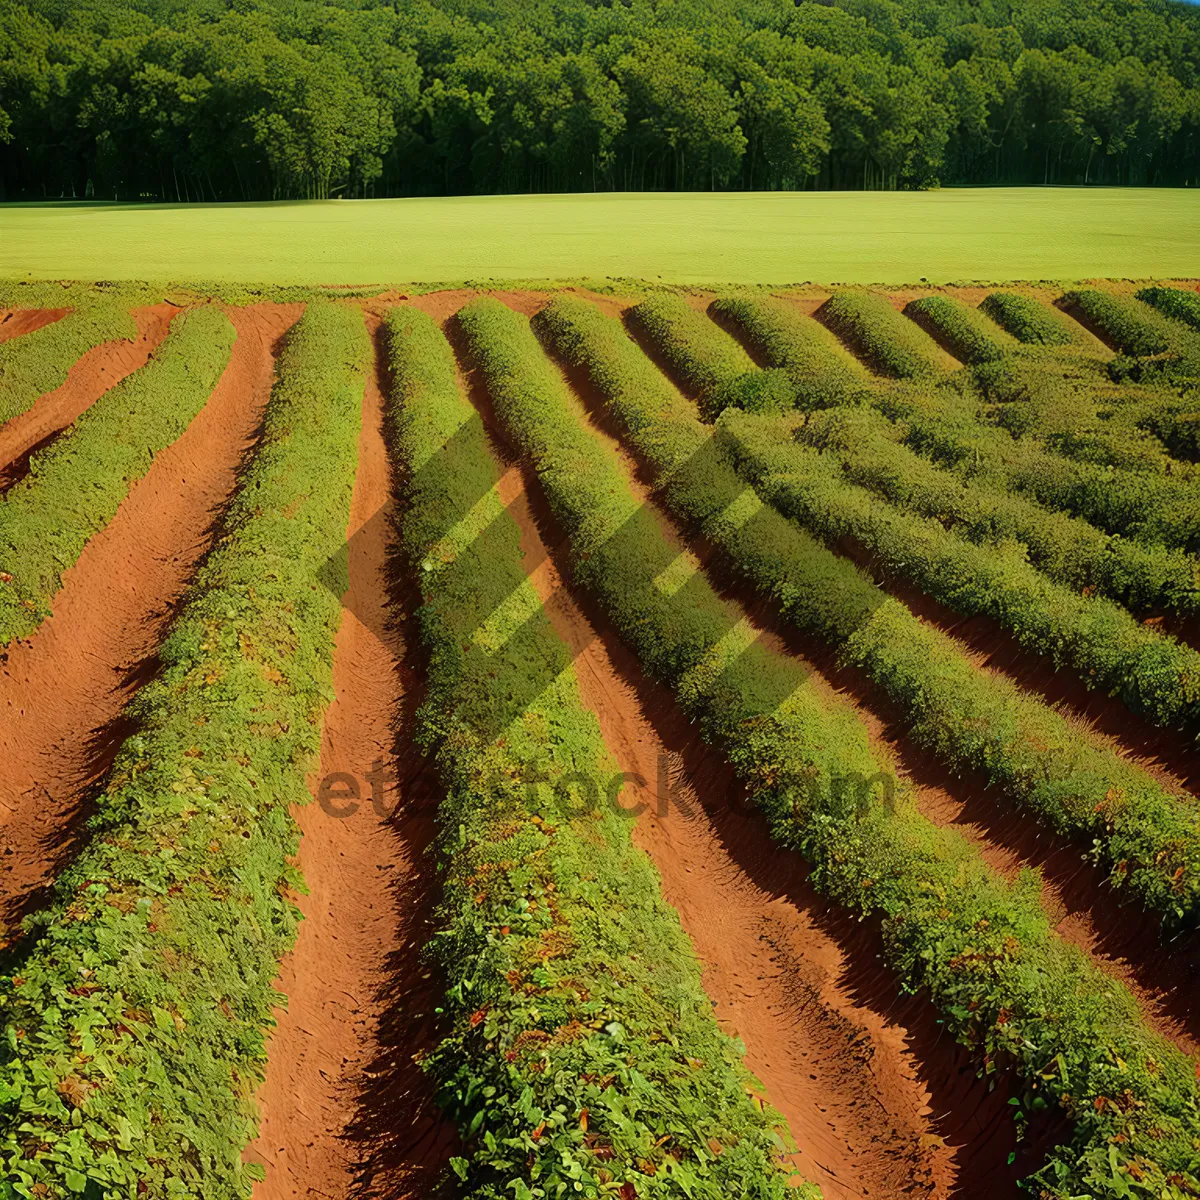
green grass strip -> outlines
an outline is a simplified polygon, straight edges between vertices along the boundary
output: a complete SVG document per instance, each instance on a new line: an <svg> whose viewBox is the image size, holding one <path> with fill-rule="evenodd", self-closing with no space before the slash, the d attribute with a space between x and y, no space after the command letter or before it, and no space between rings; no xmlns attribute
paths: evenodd
<svg viewBox="0 0 1200 1200"><path fill-rule="evenodd" d="M663 499L672 512L724 549L740 574L779 603L788 621L829 641L847 660L863 666L909 716L911 734L955 769L977 768L1056 831L1087 842L1096 858L1111 867L1113 885L1129 887L1146 906L1170 919L1194 921L1200 912L1200 828L1194 799L1170 794L1144 772L1074 729L1062 715L1001 677L977 672L956 641L918 620L901 602L891 599L849 561L839 557L756 495L724 457L728 452L752 481L770 479L771 463L742 454L733 438L710 439L710 431L620 328L588 304L555 299L538 320L566 360L583 367L628 430L634 446L660 478Z"/></svg>
<svg viewBox="0 0 1200 1200"><path fill-rule="evenodd" d="M857 362L838 350L833 335L817 321L804 315L795 305L773 297L753 295L722 297L713 303L715 313L737 325L750 344L770 366L785 371L794 387L797 407L810 410L848 403L864 397L870 386L869 376Z"/></svg>
<svg viewBox="0 0 1200 1200"><path fill-rule="evenodd" d="M5 1031L0 1069L0 1195L170 1197L174 1200L245 1200L263 1170L240 1159L257 1126L253 1092L263 1072L279 957L292 945L298 913L287 892L300 881L289 861L299 843L289 806L309 799L304 777L317 762L324 711L332 696L332 652L346 580L344 555L369 342L360 312L347 306L312 305L288 337L267 411L265 432L223 526L160 651L161 675L140 691L127 712L136 729L120 748L89 826L90 840L56 884L51 905L28 922L28 936L0 980L0 1003Z"/></svg>
<svg viewBox="0 0 1200 1200"><path fill-rule="evenodd" d="M1032 562L1051 579L1079 593L1101 593L1139 612L1172 611L1184 614L1200 613L1200 563L1180 551L1142 544L1101 531L1085 521L1010 492L982 477L967 482L898 441L904 431L879 412L860 407L843 407L811 415L802 434L807 443L834 454L846 477L902 508L938 520L971 541L992 547L1011 540L1023 544Z"/></svg>
<svg viewBox="0 0 1200 1200"><path fill-rule="evenodd" d="M84 353L103 342L114 340L134 340L137 336L137 325L131 314L118 304L103 299L81 305L51 324L0 344L0 424L28 410L41 395L54 390L64 383L71 367Z"/></svg>
<svg viewBox="0 0 1200 1200"><path fill-rule="evenodd" d="M937 345L924 330L896 310L885 296L871 292L846 291L835 293L819 310L825 324L832 330L873 369L881 374L902 379L933 379L944 372Z"/></svg>
<svg viewBox="0 0 1200 1200"><path fill-rule="evenodd" d="M1200 330L1200 296L1197 292L1167 287L1150 287L1138 291L1136 295L1137 299L1149 304L1166 316L1190 325L1193 329Z"/></svg>
<svg viewBox="0 0 1200 1200"><path fill-rule="evenodd" d="M0 499L0 648L33 632L50 613L52 600L60 589L62 574L76 562L89 538L109 524L133 483L146 473L157 454L179 438L202 409L230 359L236 331L220 309L204 307L179 315L148 363L101 396L78 420L31 460L30 474Z"/></svg>
<svg viewBox="0 0 1200 1200"><path fill-rule="evenodd" d="M1141 623L1120 605L1102 597L1085 597L1049 579L1027 561L1022 550L996 545L979 546L947 529L938 520L902 510L847 479L836 458L815 448L806 428L796 431L804 444L793 439L792 423L728 414L721 427L737 446L737 457L752 472L758 493L834 548L843 537L856 540L890 576L906 579L943 605L963 615L986 615L1010 632L1027 651L1050 658L1056 669L1071 666L1088 686L1104 690L1160 726L1200 728L1200 653Z"/></svg>
<svg viewBox="0 0 1200 1200"><path fill-rule="evenodd" d="M1023 294L999 291L991 293L980 305L980 310L1022 343L1049 346L1063 346L1080 343L1082 339L1066 317L1050 306Z"/></svg>
<svg viewBox="0 0 1200 1200"><path fill-rule="evenodd" d="M759 369L736 339L690 305L684 297L664 293L643 301L630 310L629 318L634 327L645 335L669 364L683 387L695 397L706 419L714 419L727 405L754 411L784 411L795 407L795 394L787 372Z"/></svg>
<svg viewBox="0 0 1200 1200"><path fill-rule="evenodd" d="M1176 1185L1196 1189L1194 1133L1199 1115L1192 1062L1143 1026L1131 997L1076 950L1050 935L1033 872L1006 886L963 838L922 818L903 791L885 803L889 766L872 755L863 725L848 707L818 696L798 663L763 650L737 608L718 596L700 570L670 584L680 558L651 513L638 503L619 459L587 426L587 417L544 357L524 318L482 299L461 314L471 348L507 432L534 463L550 504L570 537L576 578L595 594L649 671L671 687L708 739L721 745L769 818L774 834L809 858L815 884L840 904L881 920L885 958L911 988L927 988L952 1034L977 1053L987 1072L1012 1067L1024 1082L1016 1113L1059 1105L1075 1123L1071 1141L1053 1151L1031 1186L1056 1200L1087 1195L1101 1200L1129 1194L1130 1163L1155 1195ZM646 360L615 324L577 300L556 300L537 319L547 335L581 366L594 356L593 382L625 380L609 403L640 444L683 456L665 486L673 491L697 459L686 447L698 432L662 422L646 373L625 377L625 365ZM769 558L771 530L794 529L775 514L735 481L718 474L708 498L694 498L722 524ZM614 357L606 352L623 344L632 348Z"/></svg>
<svg viewBox="0 0 1200 1200"><path fill-rule="evenodd" d="M751 1099L762 1088L742 1065L743 1047L720 1032L701 983L699 963L674 911L663 901L654 865L631 843L632 815L619 807L621 774L605 748L594 714L581 704L570 651L554 630L523 567L519 530L496 492L499 473L478 415L456 386L453 355L437 324L419 311L397 308L386 321L394 383L389 414L390 439L406 472L401 539L421 589L420 632L430 656L427 697L420 711L420 737L435 749L447 793L439 818L446 888L432 950L447 977L449 1033L423 1064L437 1081L439 1100L461 1131L466 1155L454 1161L466 1197L636 1194L641 1197L819 1198L818 1188L790 1189L780 1163L782 1117Z"/></svg>
<svg viewBox="0 0 1200 1200"><path fill-rule="evenodd" d="M932 295L912 301L906 306L905 313L943 342L949 352L964 363L976 364L995 361L1004 357L1013 350L1014 346L999 328L981 312L948 295Z"/></svg>

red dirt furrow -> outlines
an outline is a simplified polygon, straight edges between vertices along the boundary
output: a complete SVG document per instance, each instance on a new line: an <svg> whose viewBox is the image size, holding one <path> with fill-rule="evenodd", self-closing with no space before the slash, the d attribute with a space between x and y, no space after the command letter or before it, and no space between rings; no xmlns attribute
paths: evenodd
<svg viewBox="0 0 1200 1200"><path fill-rule="evenodd" d="M634 835L660 871L666 898L676 909L705 966L704 983L724 1027L745 1041L748 1064L764 1083L769 1100L784 1113L798 1146L797 1165L831 1197L930 1195L1015 1196L1017 1179L1035 1164L1022 1150L1012 1167L1005 1160L1016 1147L1003 1088L985 1095L964 1052L944 1037L929 1004L901 994L894 978L877 963L882 948L871 931L830 908L810 886L806 864L774 843L720 755L702 743L667 691L647 679L596 605L563 583L567 552L533 476L516 467L504 476L502 491L522 530L528 570L559 633L572 648L584 701L596 711L607 744L621 767L647 781L633 786L633 796L647 804ZM495 425L485 390L463 383L494 434ZM659 816L659 768L665 770L673 799Z"/></svg>
<svg viewBox="0 0 1200 1200"><path fill-rule="evenodd" d="M1052 837L1018 806L1003 799L980 773L951 774L934 756L915 744L907 733L907 719L863 672L842 667L831 649L782 622L773 605L724 569L721 553L701 539L691 539L691 547L727 596L738 601L761 629L768 630L781 649L799 659L814 676L854 705L872 740L910 784L920 811L940 825L953 825L976 845L985 861L1006 878L1014 878L1022 866L1036 866L1043 874L1043 904L1058 934L1089 955L1100 969L1130 988L1148 1025L1192 1057L1200 1054L1200 1007L1191 999L1200 983L1200 932L1166 941L1156 918L1128 904L1107 884L1105 873L1083 859L1080 846ZM605 408L580 371L565 375L591 417L592 425L627 465L642 503L654 505L651 476L625 445ZM1088 691L1073 677L1047 671L1042 663L1041 678L1053 688L1072 689L1121 710L1112 727L1136 721L1118 702ZM1144 745L1133 759L1169 784L1179 784ZM911 589L896 592L924 617L932 601ZM1174 731L1151 730L1148 746L1173 745L1178 739ZM1194 755L1181 751L1170 760L1176 765L1196 762ZM960 637L957 614L947 629ZM993 669L979 656L979 670ZM1043 698L1057 700L1049 686Z"/></svg>
<svg viewBox="0 0 1200 1200"><path fill-rule="evenodd" d="M242 457L257 435L272 380L274 343L299 314L300 306L263 306L229 311L238 333L231 360L204 409L176 442L158 455L146 475L135 483L111 523L87 543L77 563L67 570L51 616L29 640L13 643L0 657L0 918L8 928L40 901L45 887L69 855L86 812L88 792L107 768L127 731L120 713L135 689L153 673L156 650L178 602L210 542L213 528L231 494Z"/></svg>
<svg viewBox="0 0 1200 1200"><path fill-rule="evenodd" d="M455 1132L434 1108L431 1085L412 1057L434 1043L434 1011L442 989L419 955L426 940L435 889L427 849L435 831L430 805L409 805L397 812L396 788L382 779L417 780L417 800L437 789L432 777L424 780L403 732L420 692L418 676L389 616L392 499L388 461L382 435L383 395L374 377L366 389L348 541L349 584L333 657L335 696L326 716L319 777L311 782L316 797L327 780L326 798L293 811L302 834L298 863L309 891L297 900L303 916L294 950L284 960L276 987L289 998L270 1040L266 1078L257 1096L262 1116L259 1136L245 1156L266 1166L266 1179L254 1189L256 1200L308 1197L386 1196L390 1200L426 1198L455 1150Z"/></svg>
<svg viewBox="0 0 1200 1200"><path fill-rule="evenodd" d="M43 309L22 309L0 310L0 343L32 332L51 324L65 316L70 310L66 308L45 308Z"/></svg>
<svg viewBox="0 0 1200 1200"><path fill-rule="evenodd" d="M965 616L953 611L904 580L885 578L883 586L926 622L961 641L976 667L1005 677L1045 703L1059 708L1090 736L1158 779L1171 790L1186 790L1200 798L1200 744L1190 732L1157 726L1128 708L1121 700L1098 689L1088 689L1078 673L1069 666L1056 671L1049 659L1023 648L1012 634L987 615ZM869 554L859 547L844 542L836 548L867 569L876 578L881 577Z"/></svg>
<svg viewBox="0 0 1200 1200"><path fill-rule="evenodd" d="M0 426L0 492L11 487L27 474L30 457L82 414L104 393L147 362L149 356L166 335L171 319L181 310L165 303L132 311L138 327L138 337L132 341L117 340L103 343L86 352L70 369L67 378L60 387L40 397L31 408Z"/></svg>

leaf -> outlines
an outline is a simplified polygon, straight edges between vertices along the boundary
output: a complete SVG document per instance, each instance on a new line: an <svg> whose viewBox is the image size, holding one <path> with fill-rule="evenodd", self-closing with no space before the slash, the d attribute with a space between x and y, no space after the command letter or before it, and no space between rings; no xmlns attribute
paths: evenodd
<svg viewBox="0 0 1200 1200"><path fill-rule="evenodd" d="M450 1158L450 1165L461 1181L466 1182L468 1178L469 1170L469 1162L464 1158L456 1156Z"/></svg>

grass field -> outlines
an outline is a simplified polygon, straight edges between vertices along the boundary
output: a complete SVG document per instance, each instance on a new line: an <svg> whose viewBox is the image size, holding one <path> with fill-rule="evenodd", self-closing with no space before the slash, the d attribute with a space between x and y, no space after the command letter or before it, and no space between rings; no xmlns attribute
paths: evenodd
<svg viewBox="0 0 1200 1200"><path fill-rule="evenodd" d="M1200 264L1200 192L1182 190L966 189L919 193L659 194L480 197L214 206L18 205L0 207L0 276L15 279L198 279L340 284L450 282L492 279L665 278L678 283L897 283L927 281L1178 277L1195 275Z"/></svg>

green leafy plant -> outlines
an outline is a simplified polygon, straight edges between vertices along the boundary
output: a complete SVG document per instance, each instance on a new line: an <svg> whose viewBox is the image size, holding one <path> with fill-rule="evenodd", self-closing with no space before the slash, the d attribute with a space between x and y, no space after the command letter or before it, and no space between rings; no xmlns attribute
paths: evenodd
<svg viewBox="0 0 1200 1200"><path fill-rule="evenodd" d="M802 314L795 305L772 297L752 295L722 297L714 302L713 309L719 316L735 324L749 342L770 366L785 371L795 390L797 408L813 409L865 398L870 379L859 365L836 347L836 341L820 323Z"/></svg>
<svg viewBox="0 0 1200 1200"><path fill-rule="evenodd" d="M423 1064L437 1081L439 1098L460 1129L465 1150L455 1164L464 1196L622 1195L780 1200L795 1195L778 1160L785 1144L782 1117L752 1098L762 1090L741 1064L742 1046L720 1033L703 989L694 950L660 892L658 877L645 854L634 849L615 786L603 797L597 780L623 779L604 747L594 715L581 704L569 649L554 631L523 565L519 530L496 491L500 473L478 415L457 388L451 350L436 323L414 309L396 308L385 323L393 381L388 435L404 473L405 510L397 527L423 599L417 621L429 655L428 690L420 714L420 737L434 749L445 787L439 846L447 883L431 951L446 974L448 1033ZM462 328L481 357L489 353L487 305L463 311ZM815 1200L819 1189L807 1184L797 1194Z"/></svg>
<svg viewBox="0 0 1200 1200"><path fill-rule="evenodd" d="M951 354L963 362L975 364L1001 359L1014 348L1000 329L981 312L947 295L931 295L912 301L906 306L905 313L941 340Z"/></svg>
<svg viewBox="0 0 1200 1200"><path fill-rule="evenodd" d="M986 296L979 309L1022 343L1052 346L1065 346L1078 343L1081 339L1068 320L1053 308L1031 297L1018 293L998 291Z"/></svg>
<svg viewBox="0 0 1200 1200"><path fill-rule="evenodd" d="M697 311L682 297L672 294L660 294L643 301L630 310L630 323L648 338L671 366L682 386L695 396L703 414L711 420L729 405L753 411L783 411L794 407L795 395L787 372L759 369L737 341L703 314Z"/></svg>
<svg viewBox="0 0 1200 1200"><path fill-rule="evenodd" d="M288 892L301 883L289 861L299 841L289 806L307 801L306 774L317 760L324 711L332 696L332 652L346 581L344 555L369 342L360 311L326 302L312 305L287 338L260 442L211 549L160 650L161 673L138 693L127 714L134 730L119 749L88 827L88 842L56 883L49 906L31 918L0 980L0 1151L1 1195L63 1200L71 1196L171 1197L175 1200L247 1200L262 1170L241 1160L256 1123L252 1091L262 1075L279 959L292 943L298 914ZM219 338L225 328L206 316L199 324Z"/></svg>
<svg viewBox="0 0 1200 1200"><path fill-rule="evenodd" d="M933 379L944 371L936 344L920 327L900 314L885 296L875 293L856 291L836 292L818 311L822 320L878 373L902 379Z"/></svg>
<svg viewBox="0 0 1200 1200"><path fill-rule="evenodd" d="M806 442L835 456L846 478L903 508L938 520L974 543L994 547L1013 540L1022 544L1034 564L1050 578L1076 592L1106 595L1137 611L1200 612L1200 563L1182 552L1105 533L1081 519L1044 506L1020 494L1011 493L986 475L967 479L930 461L899 440L905 431L876 410L838 407L810 416L801 434ZM753 437L753 426L748 421L741 424L740 437ZM794 437L798 422L794 422L785 436Z"/></svg>
<svg viewBox="0 0 1200 1200"><path fill-rule="evenodd" d="M61 586L62 573L75 563L89 538L108 524L133 483L147 472L156 454L178 439L204 405L229 360L235 332L227 317L216 308L201 308L176 317L167 336L147 364L100 397L76 422L31 459L30 474L0 499L0 647L32 633L49 614L52 600Z"/></svg>
<svg viewBox="0 0 1200 1200"><path fill-rule="evenodd" d="M0 423L29 409L40 396L57 388L66 380L70 368L84 353L103 342L114 340L133 340L137 335L137 325L130 313L118 303L101 299L82 303L57 321L25 335L0 343Z"/></svg>
<svg viewBox="0 0 1200 1200"><path fill-rule="evenodd" d="M1136 292L1137 299L1149 304L1168 317L1173 318L1200 330L1200 293L1167 287L1149 287Z"/></svg>

